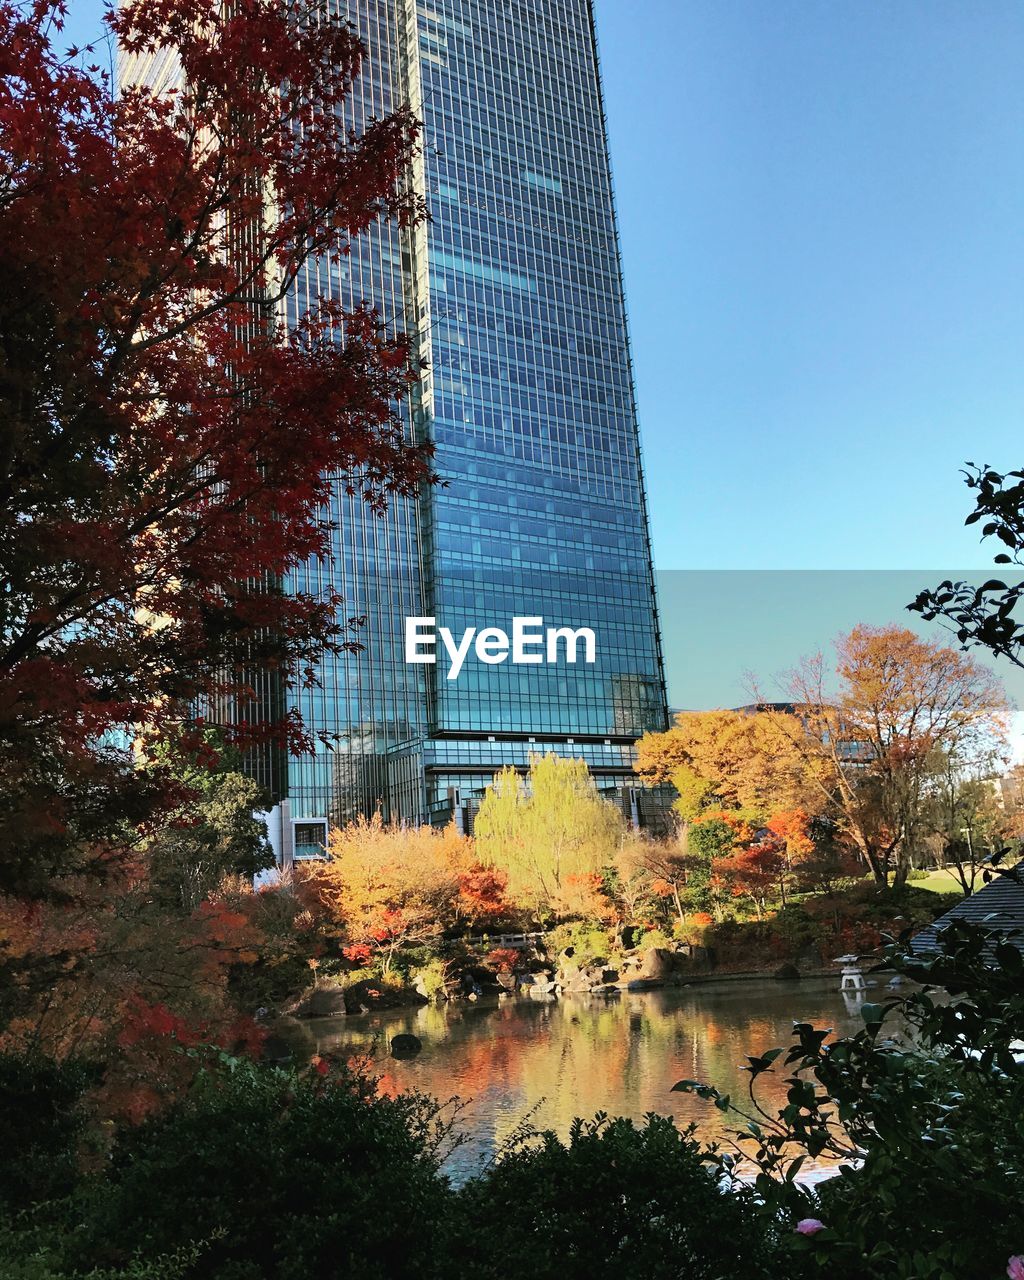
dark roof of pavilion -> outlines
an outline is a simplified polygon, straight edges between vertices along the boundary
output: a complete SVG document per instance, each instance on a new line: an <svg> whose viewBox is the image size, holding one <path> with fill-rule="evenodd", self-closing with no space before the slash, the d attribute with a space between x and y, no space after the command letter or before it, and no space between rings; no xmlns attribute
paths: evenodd
<svg viewBox="0 0 1024 1280"><path fill-rule="evenodd" d="M960 921L998 931L1019 930L1019 936L1009 939L1019 950L1024 950L1024 884L1012 877L1001 875L962 901L913 938L913 950L920 954L934 954L939 951L938 936L952 921Z"/></svg>

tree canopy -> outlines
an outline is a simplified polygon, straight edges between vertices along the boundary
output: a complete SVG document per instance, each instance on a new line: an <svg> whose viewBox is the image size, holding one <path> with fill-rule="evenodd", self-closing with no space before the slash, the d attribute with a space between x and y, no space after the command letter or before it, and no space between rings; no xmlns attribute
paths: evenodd
<svg viewBox="0 0 1024 1280"><path fill-rule="evenodd" d="M805 761L794 743L800 723L788 726L776 715L724 709L705 712L685 712L677 715L674 726L665 732L646 734L638 744L637 772L650 783L674 782L688 812L696 805L693 817L704 803L714 801L723 806L767 812L776 808L794 808L807 800L808 788Z"/></svg>
<svg viewBox="0 0 1024 1280"><path fill-rule="evenodd" d="M929 620L940 620L952 630L964 649L979 646L1020 666L1024 666L1024 625L1016 615L1024 593L1024 581L1010 581L1002 577L993 577L977 586L965 581L944 580L938 587L922 590L908 608ZM986 466L978 467L968 461L964 474L967 486L976 492L975 506L963 522L968 526L980 523L982 538L995 538L1003 548L993 559L998 566L1024 565L1024 471L998 472Z"/></svg>
<svg viewBox="0 0 1024 1280"><path fill-rule="evenodd" d="M260 716L252 672L271 671L283 684L311 681L322 650L351 643L338 596L279 590L282 576L305 559L329 555L330 529L324 510L334 476L379 510L393 493L412 493L429 475L428 450L411 440L395 407L417 375L406 339L385 333L372 311L343 314L335 299L313 296L293 332L284 331L279 305L307 260L339 261L357 235L382 216L413 222L423 209L404 178L419 126L403 108L353 133L346 123L346 102L363 53L354 29L314 0L143 0L107 13L111 34L129 55L167 57L181 72L174 87L113 86L86 51L59 52L63 5L56 0L0 4L0 515L0 763L6 802L0 821L0 888L41 893L49 875L152 812L162 795L158 772L133 769L134 725L158 729L202 697L233 703L232 732L239 742L275 733L297 748L306 739L297 720Z"/></svg>
<svg viewBox="0 0 1024 1280"><path fill-rule="evenodd" d="M550 753L532 755L528 775L522 779L513 766L500 771L483 797L474 828L478 857L485 863L506 872L511 895L539 912L572 910L600 878L601 871L612 861L625 833L625 820L615 805L601 796L583 760L563 758Z"/></svg>
<svg viewBox="0 0 1024 1280"><path fill-rule="evenodd" d="M960 770L980 760L995 761L1005 745L1008 705L1000 684L988 670L954 648L923 638L900 626L873 627L861 625L837 640L832 664L821 653L804 660L784 678L784 703L756 702L750 709L681 714L668 732L648 735L639 743L637 770L649 783L672 781L678 790L677 808L684 834L719 805L771 830L788 814L800 814L797 826L805 828L808 816L826 820L854 850L879 884L902 883L932 830L936 769L952 767ZM776 831L791 857L791 833ZM800 856L807 856L806 832L800 838Z"/></svg>

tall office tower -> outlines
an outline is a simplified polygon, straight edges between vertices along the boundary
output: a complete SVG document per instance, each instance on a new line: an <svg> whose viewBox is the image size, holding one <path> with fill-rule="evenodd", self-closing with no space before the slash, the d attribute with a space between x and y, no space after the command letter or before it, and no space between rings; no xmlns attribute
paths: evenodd
<svg viewBox="0 0 1024 1280"><path fill-rule="evenodd" d="M389 324L413 334L428 368L410 411L409 433L434 439L436 469L447 484L414 501L396 501L381 519L336 486L334 566L311 565L295 576L295 586L314 591L329 571L356 618L361 651L327 659L319 687L296 695L297 706L321 745L277 778L272 834L284 860L316 849L328 824L374 810L402 820L467 821L495 770L547 750L583 758L600 785L636 819L639 798L631 770L636 737L666 725L666 703L622 282L591 0L327 0L359 30L369 53L349 107L355 127L407 100L425 128L414 178L428 199L432 220L408 232L386 224L361 237L342 267L311 262L287 303L294 322L313 293L326 287L347 304L371 300ZM469 627L511 628L514 616L542 618L544 626L592 629L595 662L558 663L483 663L472 652L453 681L443 649L435 666L405 662L405 618L431 617L458 637Z"/></svg>

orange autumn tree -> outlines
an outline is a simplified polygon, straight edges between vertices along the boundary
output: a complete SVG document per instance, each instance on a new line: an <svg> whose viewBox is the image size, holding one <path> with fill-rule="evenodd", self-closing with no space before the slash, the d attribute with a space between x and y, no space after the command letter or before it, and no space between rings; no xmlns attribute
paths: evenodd
<svg viewBox="0 0 1024 1280"><path fill-rule="evenodd" d="M485 866L474 860L459 866L458 873L459 890L457 908L457 917L473 929L513 920L517 913L517 908L508 895L508 875L499 869Z"/></svg>
<svg viewBox="0 0 1024 1280"><path fill-rule="evenodd" d="M806 858L812 857L817 849L810 833L810 818L806 810L799 809L779 810L769 817L766 824L767 828L783 847L783 851L789 865Z"/></svg>
<svg viewBox="0 0 1024 1280"><path fill-rule="evenodd" d="M377 957L383 974L388 974L401 947L435 941L459 914L464 875L473 866L472 843L454 828L410 827L385 823L379 812L330 832L326 859L311 871L322 902L349 946L368 948Z"/></svg>
<svg viewBox="0 0 1024 1280"><path fill-rule="evenodd" d="M831 818L880 886L902 885L928 834L927 793L938 760L965 760L998 754L1005 746L1009 709L1003 689L992 673L963 653L895 625L876 627L861 625L836 641L834 668L821 653L804 660L788 677L787 694L800 715L766 715L806 767L804 775L816 793L815 811Z"/></svg>
<svg viewBox="0 0 1024 1280"><path fill-rule="evenodd" d="M811 859L817 850L810 833L810 820L803 810L781 810L762 822L759 815L743 810L707 809L691 829L691 865L703 856L709 871L708 887L710 899L720 905L723 890L735 899L745 899L752 905L758 919L764 919L771 907L780 901L785 906L787 880L796 861Z"/></svg>
<svg viewBox="0 0 1024 1280"><path fill-rule="evenodd" d="M769 836L748 843L728 856L715 859L712 864L712 874L732 891L733 897L747 897L753 905L758 919L764 919L771 898L778 892L782 892L782 879L786 866L778 841Z"/></svg>
<svg viewBox="0 0 1024 1280"><path fill-rule="evenodd" d="M678 713L674 725L666 732L646 734L638 743L636 771L648 784L677 783L677 791L695 812L683 816L695 817L703 808L739 809L764 814L780 809L798 807L809 801L813 792L807 776L807 761L792 741L800 727L794 716L790 732L779 717L759 712L716 710Z"/></svg>

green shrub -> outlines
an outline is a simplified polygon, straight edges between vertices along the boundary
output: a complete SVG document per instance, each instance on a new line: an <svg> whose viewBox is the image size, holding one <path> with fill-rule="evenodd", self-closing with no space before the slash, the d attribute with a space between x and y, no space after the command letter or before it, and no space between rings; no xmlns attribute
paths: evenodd
<svg viewBox="0 0 1024 1280"><path fill-rule="evenodd" d="M205 1245L200 1261L185 1268L184 1280L307 1280L311 1276L389 1280L410 1280L430 1274L438 1227L451 1195L438 1170L436 1110L416 1096L377 1097L366 1084L351 1080L303 1079L278 1070L233 1060L222 1070L202 1072L187 1097L169 1110L118 1136L107 1173L81 1195L81 1227L69 1245L70 1260L81 1268L126 1266L135 1254L148 1259L200 1242Z"/></svg>
<svg viewBox="0 0 1024 1280"><path fill-rule="evenodd" d="M946 893L941 893L924 890L913 890L925 896L916 900L911 907L913 924L917 927L925 925L945 914L964 900L962 893L957 890Z"/></svg>
<svg viewBox="0 0 1024 1280"><path fill-rule="evenodd" d="M69 1194L76 1181L78 1148L87 1120L80 1101L91 1077L84 1065L74 1062L60 1064L48 1059L6 1054L0 1056L0 1204L11 1211Z"/></svg>
<svg viewBox="0 0 1024 1280"><path fill-rule="evenodd" d="M778 911L769 923L770 931L778 941L779 952L788 956L793 956L817 944L822 931L819 923L800 903L791 903Z"/></svg>
<svg viewBox="0 0 1024 1280"><path fill-rule="evenodd" d="M446 985L449 979L450 965L440 958L435 958L415 972L414 978L420 985L426 996L430 999L440 999L445 995Z"/></svg>
<svg viewBox="0 0 1024 1280"><path fill-rule="evenodd" d="M587 921L577 921L559 925L545 936L545 946L549 953L554 955L569 947L573 949L575 958L580 964L597 959L609 957L613 949L613 944L608 933L604 928Z"/></svg>
<svg viewBox="0 0 1024 1280"><path fill-rule="evenodd" d="M30 1221L21 1216L15 1223L0 1223L0 1255L3 1280L185 1280L204 1255L204 1245L184 1246L168 1255L148 1259L134 1258L124 1267L91 1268L85 1274L73 1268L65 1259L64 1241L75 1228L74 1218L66 1211L45 1215L42 1220Z"/></svg>
<svg viewBox="0 0 1024 1280"><path fill-rule="evenodd" d="M461 1188L448 1247L451 1273L471 1275L476 1280L506 1280L511 1272L535 1280L681 1280L716 1280L723 1276L762 1274L770 1234L757 1219L748 1192L726 1193L703 1161L700 1146L665 1117L649 1116L641 1127L626 1119L575 1122L567 1143L547 1132L537 1145L522 1146L506 1154L491 1171Z"/></svg>
<svg viewBox="0 0 1024 1280"><path fill-rule="evenodd" d="M863 1030L831 1042L826 1031L798 1023L793 1046L749 1058L755 1105L758 1075L782 1067L788 1077L787 1105L772 1115L766 1110L734 1135L760 1170L755 1184L770 1223L789 1218L787 1274L827 1275L837 1280L991 1280L1007 1274L1008 1259L1024 1253L1018 1200L1024 1176L1024 1067L1014 1048L1024 1034L1024 954L992 933L958 923L943 931L941 955L921 958L899 945L886 948L885 963L923 986L881 1003L862 1005ZM809 1188L793 1180L800 1161L825 1155L841 1162L841 1176ZM750 1121L752 1105L723 1098L714 1088L683 1080L676 1088L694 1091ZM801 1219L815 1220L824 1227L807 1236L793 1229Z"/></svg>
<svg viewBox="0 0 1024 1280"><path fill-rule="evenodd" d="M836 1277L914 1276L917 1280L940 1280L949 1273L961 1280L985 1280L1004 1275L1009 1256L1024 1252L1019 1208L1021 1180L1024 1176L1024 1078L988 1080L950 1060L910 1054L888 1060L890 1071L879 1092L889 1100L898 1089L914 1102L912 1111L896 1109L881 1125L884 1141L871 1141L862 1167L822 1185L816 1198L816 1215L829 1225Z"/></svg>
<svg viewBox="0 0 1024 1280"><path fill-rule="evenodd" d="M638 940L638 946L641 951L653 948L670 949L673 945L672 938L661 929L655 928L642 932Z"/></svg>

